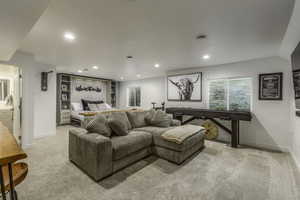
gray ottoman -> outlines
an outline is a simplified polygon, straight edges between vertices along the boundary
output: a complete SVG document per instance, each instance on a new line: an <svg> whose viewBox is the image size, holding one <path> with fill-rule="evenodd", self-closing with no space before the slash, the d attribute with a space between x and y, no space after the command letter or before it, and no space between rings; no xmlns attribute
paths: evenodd
<svg viewBox="0 0 300 200"><path fill-rule="evenodd" d="M198 151L204 148L204 139L205 131L200 131L198 132L192 136L186 139L183 143L179 144L172 142L166 140L161 137L161 134L153 134L153 141L154 145L152 148L153 153L157 155L162 158L175 163L177 164L181 164L183 162L193 154Z"/></svg>

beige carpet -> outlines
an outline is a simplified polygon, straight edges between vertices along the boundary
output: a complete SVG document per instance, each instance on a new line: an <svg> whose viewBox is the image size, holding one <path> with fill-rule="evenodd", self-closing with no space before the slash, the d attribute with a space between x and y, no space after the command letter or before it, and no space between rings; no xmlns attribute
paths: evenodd
<svg viewBox="0 0 300 200"><path fill-rule="evenodd" d="M212 142L206 142L206 149L181 166L176 165L155 157L150 157L133 165L98 183L94 182L68 160L68 127L59 127L56 136L36 140L34 145L25 151L30 155L27 161L30 167L29 174L25 182L18 186L19 200L272 200L288 200L299 199L297 185L300 185L299 175L291 158L288 154L266 152L253 149L233 149L223 144Z"/></svg>

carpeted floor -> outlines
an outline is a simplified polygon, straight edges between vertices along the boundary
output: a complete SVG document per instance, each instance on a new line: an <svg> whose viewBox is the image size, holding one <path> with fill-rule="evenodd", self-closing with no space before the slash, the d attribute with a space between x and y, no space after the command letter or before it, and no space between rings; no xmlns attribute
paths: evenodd
<svg viewBox="0 0 300 200"><path fill-rule="evenodd" d="M29 157L27 161L30 167L29 175L24 183L17 187L20 200L272 200L290 200L299 199L300 176L289 154L273 153L246 148L234 149L220 143L206 142L206 148L200 153L196 155L181 166L176 165L155 157L150 157L135 164L98 183L93 181L68 160L68 132L69 126L57 128L57 135L37 140L33 146L26 150Z"/></svg>

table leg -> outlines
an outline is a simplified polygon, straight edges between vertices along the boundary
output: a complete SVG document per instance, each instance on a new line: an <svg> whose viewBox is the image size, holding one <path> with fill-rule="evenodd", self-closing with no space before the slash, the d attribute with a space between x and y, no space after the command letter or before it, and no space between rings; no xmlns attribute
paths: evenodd
<svg viewBox="0 0 300 200"><path fill-rule="evenodd" d="M231 124L232 130L231 145L233 148L237 148L239 144L239 120L233 120L230 122L232 122Z"/></svg>
<svg viewBox="0 0 300 200"><path fill-rule="evenodd" d="M183 115L173 114L173 119L179 120L182 124L183 121Z"/></svg>
<svg viewBox="0 0 300 200"><path fill-rule="evenodd" d="M5 200L6 200L5 188L3 174L2 170L2 166L0 166L0 176L1 190L2 199Z"/></svg>
<svg viewBox="0 0 300 200"><path fill-rule="evenodd" d="M10 188L10 198L11 200L15 200L14 189L13 175L12 172L12 165L10 162L8 165L9 174Z"/></svg>

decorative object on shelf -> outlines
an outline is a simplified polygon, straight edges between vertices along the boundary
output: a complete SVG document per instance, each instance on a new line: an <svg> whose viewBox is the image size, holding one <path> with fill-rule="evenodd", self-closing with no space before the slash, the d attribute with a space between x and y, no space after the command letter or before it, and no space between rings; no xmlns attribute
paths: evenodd
<svg viewBox="0 0 300 200"><path fill-rule="evenodd" d="M41 90L43 91L47 91L48 87L48 74L53 73L53 71L48 71L50 72L41 72Z"/></svg>
<svg viewBox="0 0 300 200"><path fill-rule="evenodd" d="M281 73L276 73L260 74L259 77L259 100L282 100L282 89L283 73L279 72Z"/></svg>
<svg viewBox="0 0 300 200"><path fill-rule="evenodd" d="M167 93L169 102L170 101L202 101L202 72L198 72L190 74L175 75L169 76L167 77L168 81Z"/></svg>
<svg viewBox="0 0 300 200"><path fill-rule="evenodd" d="M61 86L61 90L64 92L68 92L69 91L68 86L69 85L63 84Z"/></svg>
<svg viewBox="0 0 300 200"><path fill-rule="evenodd" d="M62 94L62 101L68 101L68 97L67 94Z"/></svg>
<svg viewBox="0 0 300 200"><path fill-rule="evenodd" d="M215 125L212 121L208 120L207 120L201 125L206 129L205 135L205 139L211 140L216 139L219 135L219 130L217 126L218 125Z"/></svg>

